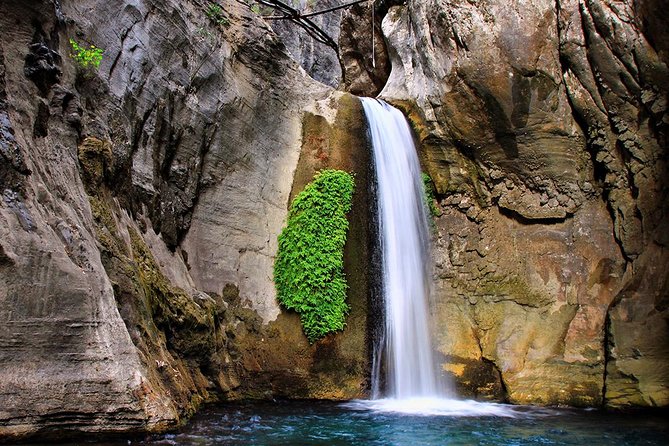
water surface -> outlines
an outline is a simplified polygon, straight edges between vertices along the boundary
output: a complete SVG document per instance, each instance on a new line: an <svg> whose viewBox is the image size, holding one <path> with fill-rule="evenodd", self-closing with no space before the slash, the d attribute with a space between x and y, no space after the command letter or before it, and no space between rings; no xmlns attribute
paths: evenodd
<svg viewBox="0 0 669 446"><path fill-rule="evenodd" d="M142 444L161 445L407 445L413 446L432 445L651 445L667 445L669 441L669 428L666 421L658 414L614 414L591 410L561 410L502 405L481 405L480 410L487 406L493 411L500 410L503 415L486 415L468 416L465 408L458 414L433 416L380 411L355 403L313 402L280 402L276 403L249 403L209 409L200 414L181 432L153 438Z"/></svg>

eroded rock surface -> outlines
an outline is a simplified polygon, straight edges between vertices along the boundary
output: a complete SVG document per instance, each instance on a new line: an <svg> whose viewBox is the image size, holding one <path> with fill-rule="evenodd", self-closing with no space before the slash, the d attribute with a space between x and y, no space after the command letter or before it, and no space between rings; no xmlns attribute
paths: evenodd
<svg viewBox="0 0 669 446"><path fill-rule="evenodd" d="M338 52L334 49L313 39L305 30L288 20L269 20L272 26L284 43L289 51L311 77L336 89L340 85L342 78L342 71ZM308 17L309 20L317 26L335 42L339 40L342 15L342 10L338 10ZM297 0L293 2L283 2L304 14L318 13L343 4L337 0ZM274 16L282 16L272 8L261 6L259 11L261 15Z"/></svg>
<svg viewBox="0 0 669 446"><path fill-rule="evenodd" d="M203 401L255 397L351 398L363 395L368 373L365 347L366 305L364 294L350 302L354 309L349 329L309 346L295 314L280 314L272 281L272 268L277 236L285 218L300 152L310 151L310 134L303 129L309 119L321 119L328 132L345 132L349 138L320 148L322 157L332 153L365 153L363 139L361 112L350 97L341 119L336 113L344 96L306 76L268 25L241 2L222 2L224 18L217 23L206 16L207 1L182 2L169 0L57 2L53 1L2 2L0 22L0 139L2 203L0 217L0 438L67 436L75 432L118 432L163 430L183 422ZM93 44L105 50L99 69L83 68L70 56L69 38L87 46ZM349 161L340 166L354 169Z"/></svg>
<svg viewBox="0 0 669 446"><path fill-rule="evenodd" d="M383 24L393 68L382 95L406 110L422 144L423 161L442 199L443 214L437 221L436 244L439 350L454 361L448 368L464 389L480 395L507 395L511 401L550 404L667 405L669 393L667 314L667 165L667 75L666 34L648 12L662 9L658 5L633 2L585 1L481 2L435 0L410 2L390 9Z"/></svg>

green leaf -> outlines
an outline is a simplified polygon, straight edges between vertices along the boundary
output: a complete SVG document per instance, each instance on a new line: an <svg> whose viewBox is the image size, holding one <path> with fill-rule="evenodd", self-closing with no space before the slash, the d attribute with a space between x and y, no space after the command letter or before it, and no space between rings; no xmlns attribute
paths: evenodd
<svg viewBox="0 0 669 446"><path fill-rule="evenodd" d="M93 68L98 69L102 59L104 50L93 45L90 45L88 49L80 45L74 39L68 39L73 52L70 55L78 64L81 68L86 69Z"/></svg>
<svg viewBox="0 0 669 446"><path fill-rule="evenodd" d="M422 172L421 176L423 181L424 191L424 200L429 213L432 218L440 216L441 212L435 203L436 199L436 191L432 180L428 173Z"/></svg>

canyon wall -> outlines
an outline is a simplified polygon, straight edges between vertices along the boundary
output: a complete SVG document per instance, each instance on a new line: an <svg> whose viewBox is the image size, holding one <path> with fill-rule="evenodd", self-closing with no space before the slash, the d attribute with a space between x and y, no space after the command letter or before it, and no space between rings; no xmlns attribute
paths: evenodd
<svg viewBox="0 0 669 446"><path fill-rule="evenodd" d="M0 439L92 432L159 431L182 424L203 402L244 398L355 398L368 392L369 311L371 250L368 143L360 102L306 75L361 95L381 95L405 111L415 130L424 166L436 185L440 215L434 219L435 337L444 373L453 379L460 394L519 403L624 406L666 406L669 402L667 159L668 37L661 2L571 0L520 2L419 0L377 2L373 29L370 5L359 5L318 22L339 38L342 75L327 51L283 28L287 44L245 2L224 1L218 18L208 16L209 1L143 0L3 0L0 8ZM357 185L345 257L351 310L345 331L310 345L301 331L299 317L278 307L272 280L273 258L290 199L323 167L354 171ZM100 68L83 67L73 58L70 40L104 49Z"/></svg>
<svg viewBox="0 0 669 446"><path fill-rule="evenodd" d="M660 4L595 0L511 2L429 0L391 7L383 22L393 69L381 95L406 110L421 143L423 162L439 193L441 213L435 222L436 335L445 373L453 378L461 392L482 397L505 398L517 403L624 406L631 405L666 406L669 402L669 280L667 193L667 89L668 81L666 33L657 27Z"/></svg>
<svg viewBox="0 0 669 446"><path fill-rule="evenodd" d="M304 30L290 20L286 19L267 20L285 45L292 56L305 70L312 78L334 88L338 87L342 79L342 71L339 56L337 49L329 47L313 38ZM339 39L342 13L341 9L322 14L318 13L340 5L340 1L332 0L309 1L305 0L297 0L290 2L284 2L290 7L305 14L318 14L307 18L335 42ZM261 15L273 17L282 17L281 13L277 10L261 4L260 9Z"/></svg>
<svg viewBox="0 0 669 446"><path fill-rule="evenodd" d="M350 398L362 396L367 385L365 242L367 153L360 102L311 79L289 55L282 41L248 4L225 1L218 16L208 16L208 1L119 0L61 1L1 2L0 27L0 132L2 201L0 213L0 438L71 436L73 432L159 431L183 423L204 401L243 398ZM281 312L275 297L272 272L277 237L286 217L289 200L319 168L337 167L356 172L360 181L351 218L355 223L347 253L352 307L346 331L311 345L305 340L297 314ZM92 44L104 50L100 68L83 66L72 57L71 39L88 48ZM297 168L305 176L293 181Z"/></svg>

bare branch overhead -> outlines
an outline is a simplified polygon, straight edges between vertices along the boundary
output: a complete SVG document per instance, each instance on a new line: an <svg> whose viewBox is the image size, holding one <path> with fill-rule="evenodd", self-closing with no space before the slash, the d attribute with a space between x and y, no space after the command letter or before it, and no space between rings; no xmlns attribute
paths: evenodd
<svg viewBox="0 0 669 446"><path fill-rule="evenodd" d="M300 11L278 0L254 0L258 3L272 8L277 11L281 15L264 16L263 18L270 20L289 20L302 28L315 40L328 46L338 52L338 45L333 39L314 22L309 18L319 15L335 11L361 3L366 2L371 0L359 0L317 11L304 14Z"/></svg>

